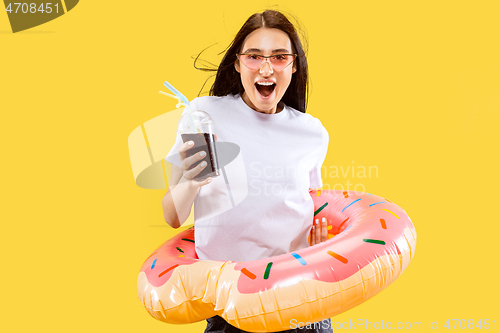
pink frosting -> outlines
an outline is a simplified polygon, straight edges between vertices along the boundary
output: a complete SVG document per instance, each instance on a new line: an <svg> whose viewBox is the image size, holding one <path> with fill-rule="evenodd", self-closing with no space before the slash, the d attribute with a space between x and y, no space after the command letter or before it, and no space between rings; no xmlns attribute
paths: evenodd
<svg viewBox="0 0 500 333"><path fill-rule="evenodd" d="M400 249L407 249L408 245L404 235L404 228L414 229L413 225L403 209L381 197L364 193L333 191L322 191L319 197L316 191L310 191L316 210L328 203L315 217L320 219L325 216L332 227L329 233L336 235L327 241L295 252L299 260L290 253L267 259L239 263L235 266L235 270L243 270L237 282L237 288L240 293L255 293L273 288L281 283L290 284L305 279L313 279L326 282L334 282L343 280L353 275L378 257L388 254L401 254ZM147 276L149 283L155 287L163 285L170 277L177 266L194 264L198 259L194 245L194 228L190 228L173 237L161 246L146 260L141 269ZM272 265L265 279L266 269L271 261Z"/></svg>

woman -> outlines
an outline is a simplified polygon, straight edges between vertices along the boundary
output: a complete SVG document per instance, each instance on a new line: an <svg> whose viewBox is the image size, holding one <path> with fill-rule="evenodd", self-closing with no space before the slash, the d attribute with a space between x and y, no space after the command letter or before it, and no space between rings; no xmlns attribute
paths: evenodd
<svg viewBox="0 0 500 333"><path fill-rule="evenodd" d="M307 62L301 42L293 25L284 15L276 11L268 10L251 16L242 27L228 49L220 65L209 96L197 98L190 103L193 108L208 112L216 123L215 131L220 142L232 142L239 146L240 154L232 164L234 169L226 168L223 176L198 181L194 178L206 167L207 163L197 163L204 157L203 153L187 156L186 151L194 146L192 140L183 144L180 135L166 159L173 164L170 188L162 201L165 221L176 229L186 220L194 202L196 251L199 259L245 261L266 258L298 250L309 246L308 238L314 211L313 202L308 192L309 188L318 188L322 186L321 169L328 147L328 133L319 120L305 113L307 88ZM243 332L225 322L219 315L207 320L208 324L205 332ZM327 240L326 221L316 221L316 228L311 234L311 245ZM298 328L285 332L332 332L330 318L314 324L314 328ZM177 163L175 158L177 154L181 157ZM234 201L237 196L244 199Z"/></svg>

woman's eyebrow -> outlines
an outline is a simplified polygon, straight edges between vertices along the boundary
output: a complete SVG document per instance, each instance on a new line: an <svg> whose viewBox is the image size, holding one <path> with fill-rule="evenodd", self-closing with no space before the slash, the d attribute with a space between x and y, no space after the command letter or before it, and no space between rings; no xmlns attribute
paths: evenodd
<svg viewBox="0 0 500 333"><path fill-rule="evenodd" d="M251 48L246 50L242 53L262 53L263 51L261 49L255 48ZM289 49L281 48L280 49L276 49L272 50L272 53L282 52L285 53L290 53Z"/></svg>

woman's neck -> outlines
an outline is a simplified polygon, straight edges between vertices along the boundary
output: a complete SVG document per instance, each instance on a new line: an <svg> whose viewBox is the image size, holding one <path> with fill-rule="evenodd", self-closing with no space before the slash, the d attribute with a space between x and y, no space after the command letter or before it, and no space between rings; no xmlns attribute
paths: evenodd
<svg viewBox="0 0 500 333"><path fill-rule="evenodd" d="M271 114L276 114L281 112L284 108L284 103L280 101L275 107L269 110L261 110L257 109L246 94L244 91L241 97L243 101L244 101L246 105L255 111L260 113Z"/></svg>

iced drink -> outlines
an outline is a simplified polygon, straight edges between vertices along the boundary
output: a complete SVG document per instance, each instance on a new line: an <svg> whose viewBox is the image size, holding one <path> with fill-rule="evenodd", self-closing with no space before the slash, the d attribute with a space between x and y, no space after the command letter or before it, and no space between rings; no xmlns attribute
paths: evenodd
<svg viewBox="0 0 500 333"><path fill-rule="evenodd" d="M194 146L187 151L187 156L193 155L202 151L205 151L206 154L204 158L198 161L191 166L191 169L195 167L203 161L207 162L207 166L196 176L195 180L200 180L205 179L209 177L214 177L219 176L219 169L215 152L215 143L214 134L206 133L189 133L187 134L181 134L182 139L184 143L190 141L194 141Z"/></svg>
<svg viewBox="0 0 500 333"><path fill-rule="evenodd" d="M194 168L204 161L208 163L195 178L197 180L202 180L211 177L216 177L220 175L219 167L215 145L215 137L213 130L214 122L208 113L200 110L193 110L191 113L183 115L179 121L178 126L178 132L181 136L183 142L193 141L194 143L193 147L186 151L186 157L191 156L202 151L205 151L206 155L200 160L194 163L190 168Z"/></svg>

